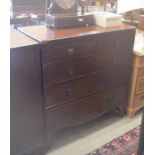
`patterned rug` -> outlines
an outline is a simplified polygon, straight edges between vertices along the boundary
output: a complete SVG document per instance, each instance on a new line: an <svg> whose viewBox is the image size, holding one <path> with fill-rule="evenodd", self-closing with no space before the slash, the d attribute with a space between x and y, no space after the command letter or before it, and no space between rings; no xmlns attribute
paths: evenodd
<svg viewBox="0 0 155 155"><path fill-rule="evenodd" d="M94 151L93 151L86 155L137 155L137 151L139 138L140 132L140 126L139 126L135 128L121 136L113 140L105 145L102 146Z"/></svg>

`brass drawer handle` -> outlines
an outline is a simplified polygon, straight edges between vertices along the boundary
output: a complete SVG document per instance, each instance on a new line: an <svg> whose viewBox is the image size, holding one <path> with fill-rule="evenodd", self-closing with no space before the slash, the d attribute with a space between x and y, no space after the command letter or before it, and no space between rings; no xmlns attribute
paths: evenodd
<svg viewBox="0 0 155 155"><path fill-rule="evenodd" d="M71 66L68 68L68 72L70 75L74 75L75 73L75 68Z"/></svg>
<svg viewBox="0 0 155 155"><path fill-rule="evenodd" d="M69 87L71 88L67 88L69 89L67 90L69 95L71 95L69 96L73 95L73 88Z"/></svg>
<svg viewBox="0 0 155 155"><path fill-rule="evenodd" d="M73 54L74 56L75 50L74 48L73 48L69 48L68 50L68 54L72 56Z"/></svg>

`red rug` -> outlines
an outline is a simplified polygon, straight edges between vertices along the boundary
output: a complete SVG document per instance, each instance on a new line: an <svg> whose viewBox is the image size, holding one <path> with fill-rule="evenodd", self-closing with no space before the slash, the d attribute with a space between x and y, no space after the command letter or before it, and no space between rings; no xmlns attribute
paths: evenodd
<svg viewBox="0 0 155 155"><path fill-rule="evenodd" d="M105 145L102 146L94 151L93 151L86 155L137 155L137 151L139 139L140 133L140 126L139 126L121 136L113 140Z"/></svg>

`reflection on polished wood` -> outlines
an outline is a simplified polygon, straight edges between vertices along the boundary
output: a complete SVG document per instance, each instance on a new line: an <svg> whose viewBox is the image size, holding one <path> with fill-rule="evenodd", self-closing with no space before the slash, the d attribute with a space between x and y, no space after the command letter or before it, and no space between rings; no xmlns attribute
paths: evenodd
<svg viewBox="0 0 155 155"><path fill-rule="evenodd" d="M36 26L26 27L20 28L18 29L26 34L29 35L34 39L39 41L40 42L46 42L48 41L61 39L71 37L75 37L89 35L98 34L106 32L116 31L128 29L130 27L128 26L122 23L122 25L118 27L114 27L104 28L99 26L93 25L95 26L81 27L65 29L60 29L46 28L48 27L44 25ZM133 26L129 26L131 27Z"/></svg>

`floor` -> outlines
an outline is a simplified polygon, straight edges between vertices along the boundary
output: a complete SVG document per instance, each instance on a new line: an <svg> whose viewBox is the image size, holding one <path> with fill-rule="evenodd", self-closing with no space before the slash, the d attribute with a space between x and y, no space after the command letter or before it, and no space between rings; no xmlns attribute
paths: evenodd
<svg viewBox="0 0 155 155"><path fill-rule="evenodd" d="M127 116L121 117L117 114L115 112L111 111L105 115L95 120L83 125L65 130L58 134L56 139L54 142L52 147L47 154L48 155L83 155L90 152L117 137L139 125L141 121L142 112L137 113L133 118L128 118Z"/></svg>

